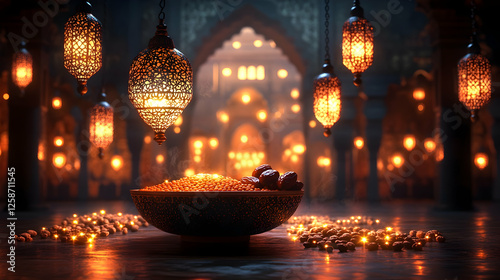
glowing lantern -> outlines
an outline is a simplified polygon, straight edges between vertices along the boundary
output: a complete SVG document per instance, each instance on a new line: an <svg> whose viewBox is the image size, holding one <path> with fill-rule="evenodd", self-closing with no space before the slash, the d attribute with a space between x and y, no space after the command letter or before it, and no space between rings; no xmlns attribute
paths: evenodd
<svg viewBox="0 0 500 280"><path fill-rule="evenodd" d="M102 65L102 28L101 24L91 13L91 5L84 1L79 11L66 22L64 30L64 67L78 80L78 90L83 96L87 91L87 80L96 73L98 72Z"/></svg>
<svg viewBox="0 0 500 280"><path fill-rule="evenodd" d="M157 27L155 35L149 42L148 48L137 55L134 59L130 68L128 89L130 101L138 111L141 117L155 132L155 140L158 144L162 144L166 140L165 133L166 129L172 125L192 99L193 85L193 72L190 64L187 58L178 50L174 46L173 40L168 35L167 28L164 22L165 15L162 9L165 5L165 1L163 0L159 3L162 8L159 16L159 24Z"/></svg>
<svg viewBox="0 0 500 280"><path fill-rule="evenodd" d="M259 110L257 113L257 117L259 121L264 122L267 118L267 114L265 110Z"/></svg>
<svg viewBox="0 0 500 280"><path fill-rule="evenodd" d="M60 136L56 136L54 139L53 144L54 142L54 146L59 147L63 146L64 144L64 138Z"/></svg>
<svg viewBox="0 0 500 280"><path fill-rule="evenodd" d="M66 163L66 156L62 153L55 153L53 156L53 165L57 168L63 168Z"/></svg>
<svg viewBox="0 0 500 280"><path fill-rule="evenodd" d="M216 138L212 138L209 140L209 144L212 149L216 149L218 147L219 143L218 139Z"/></svg>
<svg viewBox="0 0 500 280"><path fill-rule="evenodd" d="M343 36L342 47L343 63L354 75L354 84L359 87L362 83L361 78L361 74L372 65L374 52L373 33L373 27L364 17L364 13L363 8L359 5L359 0L355 0L351 9L351 17L343 24Z"/></svg>
<svg viewBox="0 0 500 280"><path fill-rule="evenodd" d="M395 154L392 158L391 160L393 164L396 168L400 168L404 163L404 158L399 154Z"/></svg>
<svg viewBox="0 0 500 280"><path fill-rule="evenodd" d="M277 76L281 79L285 79L288 75L288 71L285 69L279 69L277 72Z"/></svg>
<svg viewBox="0 0 500 280"><path fill-rule="evenodd" d="M244 104L248 104L251 100L251 99L250 95L246 94L243 94L241 98L241 99Z"/></svg>
<svg viewBox="0 0 500 280"><path fill-rule="evenodd" d="M333 67L328 58L323 66L323 72L315 78L313 86L314 96L314 113L318 121L323 124L324 130L324 136L327 137L332 134L330 128L337 122L340 116L341 106L341 85L340 81L333 72Z"/></svg>
<svg viewBox="0 0 500 280"><path fill-rule="evenodd" d="M21 42L21 49L14 53L13 57L12 68L12 77L13 81L20 89L22 94L24 94L24 90L26 86L30 84L32 80L33 70L33 62L31 54L26 50L24 42Z"/></svg>
<svg viewBox="0 0 500 280"><path fill-rule="evenodd" d="M489 160L488 155L484 153L477 153L474 158L474 163L478 169L479 168L481 170L488 166Z"/></svg>
<svg viewBox="0 0 500 280"><path fill-rule="evenodd" d="M432 152L436 149L436 144L433 139L428 138L424 140L424 148L425 148L427 152L431 153Z"/></svg>
<svg viewBox="0 0 500 280"><path fill-rule="evenodd" d="M480 54L480 47L478 43L475 25L475 9L474 2L472 2L472 22L473 34L471 38L471 42L468 47L468 54L461 59L458 64L458 95L460 102L462 102L467 109L471 111L471 119L475 120L477 116L477 111L491 98L491 65L487 58L486 58Z"/></svg>
<svg viewBox="0 0 500 280"><path fill-rule="evenodd" d="M406 150L411 151L416 145L416 140L414 136L412 135L405 135L404 139L403 140L403 146L404 146Z"/></svg>
<svg viewBox="0 0 500 280"><path fill-rule="evenodd" d="M111 160L111 168L112 166L113 170L118 171L122 168L123 164L123 160L121 156L117 155L114 155Z"/></svg>
<svg viewBox="0 0 500 280"><path fill-rule="evenodd" d="M354 138L354 146L358 149L360 150L361 149L364 147L364 139L361 137L359 136Z"/></svg>
<svg viewBox="0 0 500 280"><path fill-rule="evenodd" d="M52 100L52 107L57 110L58 108L59 110L62 106L62 99L59 97L54 97Z"/></svg>
<svg viewBox="0 0 500 280"><path fill-rule="evenodd" d="M420 101L425 99L425 90L421 88L415 88L413 92L413 97L415 100Z"/></svg>
<svg viewBox="0 0 500 280"><path fill-rule="evenodd" d="M102 160L104 153L103 155L103 151L113 140L113 109L105 100L106 95L103 92L100 97L100 102L94 106L91 110L90 117L90 135L89 139L99 150L99 156Z"/></svg>

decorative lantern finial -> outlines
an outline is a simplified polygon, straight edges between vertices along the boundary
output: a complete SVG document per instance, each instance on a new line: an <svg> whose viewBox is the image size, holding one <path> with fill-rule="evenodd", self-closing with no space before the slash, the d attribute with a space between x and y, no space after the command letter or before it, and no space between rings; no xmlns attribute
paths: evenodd
<svg viewBox="0 0 500 280"><path fill-rule="evenodd" d="M358 87L362 85L361 74L372 65L374 53L373 32L373 27L364 17L364 10L360 5L358 0L354 0L351 10L351 17L343 24L343 34L342 49L343 63L354 75L354 84Z"/></svg>
<svg viewBox="0 0 500 280"><path fill-rule="evenodd" d="M329 0L325 0L325 61L323 65L322 73L316 77L313 83L314 101L314 113L319 122L323 124L324 128L324 136L327 137L331 135L331 131L330 129L338 120L340 116L341 106L341 84L339 79L334 75L333 67L330 62L329 49L329 31L328 27L329 23Z"/></svg>
<svg viewBox="0 0 500 280"><path fill-rule="evenodd" d="M14 53L13 57L12 68L12 78L14 83L19 87L21 91L21 95L25 94L24 93L24 88L32 82L33 68L33 62L31 54L27 51L25 47L26 45L24 41L21 44L21 49Z"/></svg>
<svg viewBox="0 0 500 280"><path fill-rule="evenodd" d="M96 73L98 72L102 65L102 28L101 24L91 13L91 7L90 3L83 1L82 5L79 11L66 22L64 30L64 67L78 80L78 90L83 96L87 91L87 80Z"/></svg>
<svg viewBox="0 0 500 280"><path fill-rule="evenodd" d="M154 140L160 145L166 140L165 133L166 129L175 122L175 121L192 99L193 83L193 72L190 64L187 58L178 50L174 46L173 40L168 35L167 28L164 22L165 15L163 9L165 6L165 0L160 0L161 11L159 15L159 23L155 35L150 41L147 49L138 54L134 59L130 68L128 89L129 93L129 98L141 117L155 132L155 136Z"/></svg>
<svg viewBox="0 0 500 280"><path fill-rule="evenodd" d="M471 120L474 121L478 120L477 112L484 104L488 102L491 97L491 65L487 58L480 54L480 47L478 43L475 16L475 4L472 0L471 16L473 33L471 37L471 42L468 46L468 53L458 62L458 93L460 102L462 102L467 109L471 111Z"/></svg>
<svg viewBox="0 0 500 280"><path fill-rule="evenodd" d="M106 96L105 92L100 95L99 102L91 109L90 116L90 140L99 150L99 156L102 160L104 153L103 155L103 151L113 140L113 133L114 129L113 122L113 108L105 100Z"/></svg>

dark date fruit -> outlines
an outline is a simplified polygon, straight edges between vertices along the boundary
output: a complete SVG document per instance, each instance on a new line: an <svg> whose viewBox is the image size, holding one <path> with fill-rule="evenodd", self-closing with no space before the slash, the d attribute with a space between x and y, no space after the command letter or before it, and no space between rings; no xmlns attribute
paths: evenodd
<svg viewBox="0 0 500 280"><path fill-rule="evenodd" d="M288 171L280 176L278 180L278 190L289 190L293 189L297 181L297 175L296 173L292 171Z"/></svg>
<svg viewBox="0 0 500 280"><path fill-rule="evenodd" d="M259 179L261 185L268 189L273 190L277 189L277 185L278 179L280 176L279 172L275 170L270 169L265 171L260 174Z"/></svg>
<svg viewBox="0 0 500 280"><path fill-rule="evenodd" d="M272 167L268 164L263 164L259 166L252 172L252 176L257 178L261 177L260 176L264 171L272 169Z"/></svg>
<svg viewBox="0 0 500 280"><path fill-rule="evenodd" d="M290 189L289 190L297 191L302 189L304 186L304 185L301 181L297 181L294 186Z"/></svg>
<svg viewBox="0 0 500 280"><path fill-rule="evenodd" d="M241 180L242 183L245 184L250 184L257 187L259 184L259 178L251 176L246 176L248 177L243 177Z"/></svg>

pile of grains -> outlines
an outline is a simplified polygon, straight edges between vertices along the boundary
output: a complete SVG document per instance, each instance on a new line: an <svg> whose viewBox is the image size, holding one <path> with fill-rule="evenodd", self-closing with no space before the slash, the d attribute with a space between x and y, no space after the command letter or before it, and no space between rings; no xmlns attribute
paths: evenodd
<svg viewBox="0 0 500 280"><path fill-rule="evenodd" d="M407 233L394 230L392 227L388 227L377 229L369 229L360 227L359 225L378 225L380 220L367 217L357 216L351 216L350 218L334 219L327 217L303 216L292 217L288 222L289 226L286 231L293 241L300 242L306 248L317 248L322 251L333 252L336 248L340 252L355 251L357 246L370 251L375 251L380 249L397 251L408 250L421 251L427 242L445 242L445 238L438 230L411 230Z"/></svg>
<svg viewBox="0 0 500 280"><path fill-rule="evenodd" d="M96 239L108 237L111 234L115 234L119 233L125 236L129 232L137 232L141 226L145 227L149 226L148 222L138 215L117 213L118 214L107 214L105 210L100 210L102 211L80 216L74 213L72 217L65 218L59 225L54 225L49 228L44 227L38 232L33 229L15 236L17 242L31 242L37 235L41 239L52 239L56 241L78 244L87 244L91 247Z"/></svg>
<svg viewBox="0 0 500 280"><path fill-rule="evenodd" d="M140 190L147 191L165 191L172 192L195 191L266 191L266 189L259 188L251 184L245 184L238 180L220 175L214 174L198 174L191 176L182 178L178 180L166 181L160 184L143 188Z"/></svg>

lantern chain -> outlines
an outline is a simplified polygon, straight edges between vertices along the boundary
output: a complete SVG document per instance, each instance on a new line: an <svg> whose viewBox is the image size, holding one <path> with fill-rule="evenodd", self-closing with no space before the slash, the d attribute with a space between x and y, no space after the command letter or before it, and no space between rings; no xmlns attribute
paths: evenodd
<svg viewBox="0 0 500 280"><path fill-rule="evenodd" d="M164 12L165 4L165 0L160 0L159 7L160 5L160 12L158 16L158 17L162 22L165 18L165 14Z"/></svg>
<svg viewBox="0 0 500 280"><path fill-rule="evenodd" d="M329 0L325 0L325 60L329 60L330 59L329 48L329 16L330 18L329 11Z"/></svg>
<svg viewBox="0 0 500 280"><path fill-rule="evenodd" d="M476 5L474 0L471 0L471 15L472 27L472 31L474 39L477 39L475 38L477 35L477 31L475 15L476 13Z"/></svg>

